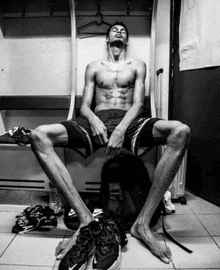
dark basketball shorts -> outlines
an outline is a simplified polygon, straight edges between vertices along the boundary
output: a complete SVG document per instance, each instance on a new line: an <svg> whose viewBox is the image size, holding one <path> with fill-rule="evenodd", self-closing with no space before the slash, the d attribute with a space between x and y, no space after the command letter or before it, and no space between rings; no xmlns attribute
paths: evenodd
<svg viewBox="0 0 220 270"><path fill-rule="evenodd" d="M123 147L131 152L135 155L139 155L140 150L145 151L145 152L150 149L154 146L158 145L154 139L152 133L154 123L162 119L156 118L137 117L129 126L126 131L125 136ZM87 119L82 117L77 117L79 118L61 122L61 124L67 129L68 138L68 142L67 146L74 149L80 153L84 156L88 156L90 155L104 145L98 145L94 140L91 129L90 125ZM120 123L126 113L126 110L111 109L107 110L102 110L95 113L105 125L107 129L108 138L114 130L116 126Z"/></svg>

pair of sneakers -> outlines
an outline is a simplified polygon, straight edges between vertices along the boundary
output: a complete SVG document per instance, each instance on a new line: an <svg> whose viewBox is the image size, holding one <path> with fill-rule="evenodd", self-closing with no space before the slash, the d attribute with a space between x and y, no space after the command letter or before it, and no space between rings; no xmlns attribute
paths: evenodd
<svg viewBox="0 0 220 270"><path fill-rule="evenodd" d="M64 219L63 217L64 223L68 229L73 230L75 230L74 231L78 229L80 225L80 222L78 217L76 213L73 209L69 207L65 207L64 214ZM94 209L92 214L94 219L101 218L102 218L103 214L103 210L100 208L94 208Z"/></svg>
<svg viewBox="0 0 220 270"><path fill-rule="evenodd" d="M116 224L111 218L106 220L98 221L93 221L87 226L81 228L77 237L76 243L68 252L61 261L59 266L59 270L81 270L88 269L115 270L120 269L121 261L121 247L127 243L127 239L125 233L123 235ZM90 262L92 256L92 261L91 266L88 266L87 263L90 258Z"/></svg>

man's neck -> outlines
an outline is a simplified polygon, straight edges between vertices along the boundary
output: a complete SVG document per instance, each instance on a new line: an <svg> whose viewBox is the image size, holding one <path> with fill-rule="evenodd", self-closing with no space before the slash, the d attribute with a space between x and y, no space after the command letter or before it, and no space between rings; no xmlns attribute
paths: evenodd
<svg viewBox="0 0 220 270"><path fill-rule="evenodd" d="M112 62L116 62L125 61L126 55L126 50L125 46L121 46L118 44L109 44L108 49L108 60Z"/></svg>

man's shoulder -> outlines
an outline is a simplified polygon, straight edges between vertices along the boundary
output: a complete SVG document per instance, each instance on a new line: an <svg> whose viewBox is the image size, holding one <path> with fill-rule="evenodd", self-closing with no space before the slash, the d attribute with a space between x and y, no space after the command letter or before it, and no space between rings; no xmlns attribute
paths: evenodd
<svg viewBox="0 0 220 270"><path fill-rule="evenodd" d="M146 64L143 60L139 59L130 59L130 62L134 69L135 71L140 73L141 71L141 73L146 71Z"/></svg>
<svg viewBox="0 0 220 270"><path fill-rule="evenodd" d="M100 66L102 61L103 60L95 60L91 62L87 65L90 66Z"/></svg>
<svg viewBox="0 0 220 270"><path fill-rule="evenodd" d="M135 65L138 66L142 65L140 66L146 66L145 62L143 60L139 59L133 59L129 60Z"/></svg>
<svg viewBox="0 0 220 270"><path fill-rule="evenodd" d="M100 69L99 68L101 64L101 62L99 59L98 61L94 61L90 62L87 66L87 68L94 70Z"/></svg>

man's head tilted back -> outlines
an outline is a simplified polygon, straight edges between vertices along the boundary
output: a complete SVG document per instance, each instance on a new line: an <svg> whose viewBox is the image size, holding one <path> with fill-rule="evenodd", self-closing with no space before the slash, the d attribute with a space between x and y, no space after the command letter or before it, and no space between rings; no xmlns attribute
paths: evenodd
<svg viewBox="0 0 220 270"><path fill-rule="evenodd" d="M129 35L128 30L124 23L120 22L115 22L115 23L111 25L107 31L106 35L106 39L107 45L115 42L120 42L125 44L126 46L128 41Z"/></svg>

